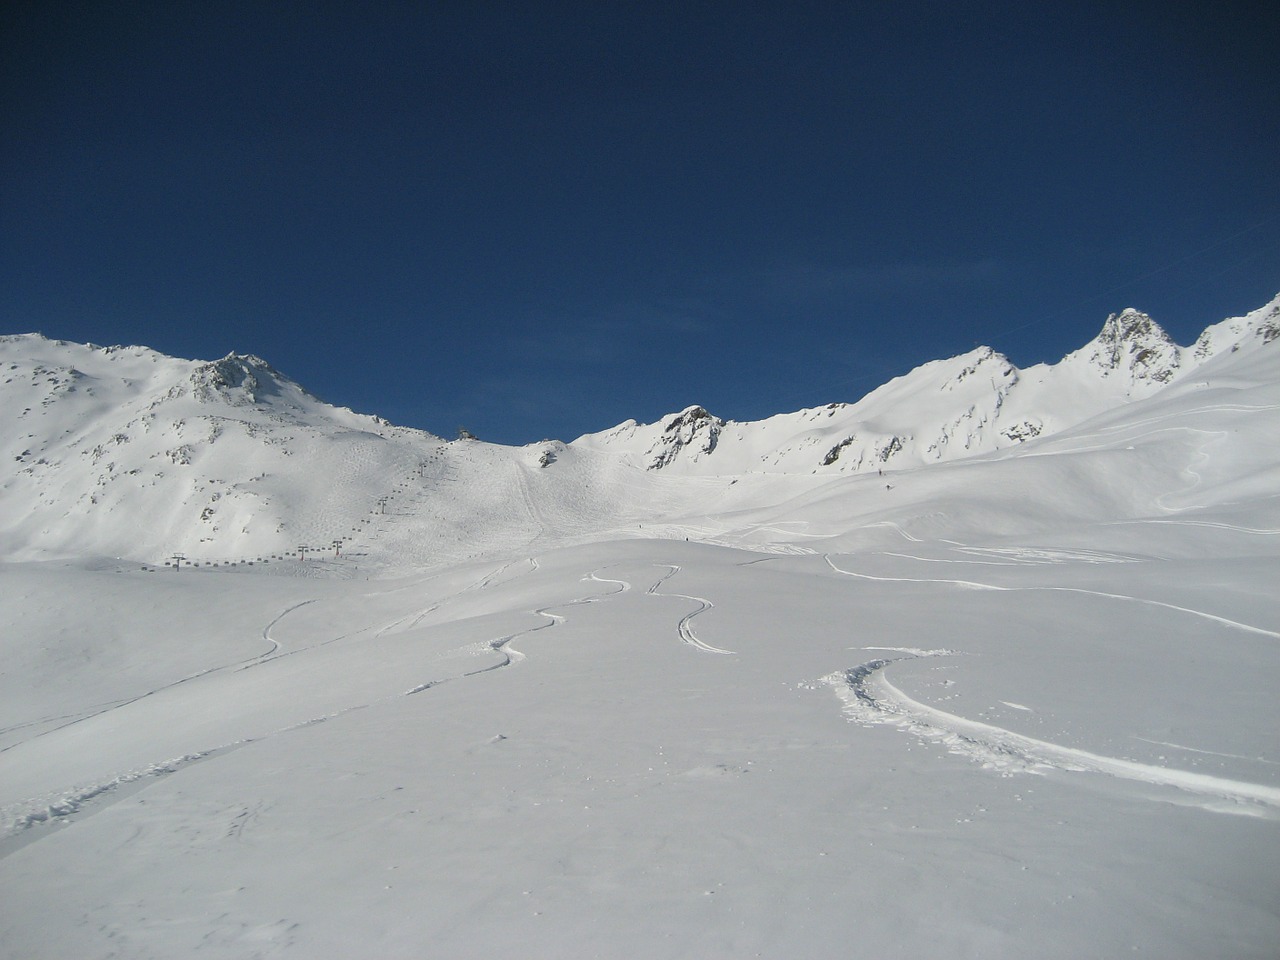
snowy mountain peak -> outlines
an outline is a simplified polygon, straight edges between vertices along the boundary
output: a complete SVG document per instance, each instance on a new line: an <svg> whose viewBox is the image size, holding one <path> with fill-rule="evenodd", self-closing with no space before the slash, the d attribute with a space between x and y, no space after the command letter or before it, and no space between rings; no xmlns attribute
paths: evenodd
<svg viewBox="0 0 1280 960"><path fill-rule="evenodd" d="M725 422L711 414L701 406L693 405L676 414L663 419L661 435L647 452L649 469L659 469L669 464L686 449L691 451L695 460L699 454L709 454L714 451Z"/></svg>
<svg viewBox="0 0 1280 960"><path fill-rule="evenodd" d="M963 365L953 378L943 383L940 389L949 391L954 389L963 381L976 375L983 375L1000 379L1012 376L1016 378L1017 368L1002 354L987 346L982 346L953 359L951 365L962 361ZM940 365L949 361L934 361Z"/></svg>
<svg viewBox="0 0 1280 960"><path fill-rule="evenodd" d="M682 429L703 420L718 420L700 405L691 405L678 413L671 415L663 421L665 433Z"/></svg>
<svg viewBox="0 0 1280 960"><path fill-rule="evenodd" d="M0 339L0 406L10 417L0 438L0 535L7 557L86 554L155 556L178 549L194 556L232 550L243 556L315 538L324 544L352 533L371 506L370 491L386 492L387 476L405 476L428 456L438 438L323 403L258 357L232 353L212 363L175 359L143 347L101 347L57 341L33 334ZM308 473L324 478L323 484L310 483Z"/></svg>
<svg viewBox="0 0 1280 960"><path fill-rule="evenodd" d="M1125 375L1135 384L1142 382L1165 384L1172 380L1182 364L1182 350L1150 316L1132 308L1127 308L1119 313L1110 315L1099 334L1082 352L1087 351L1089 361L1100 369L1104 376L1114 372Z"/></svg>
<svg viewBox="0 0 1280 960"><path fill-rule="evenodd" d="M244 556L363 536L395 515L388 507L412 495L415 520L405 523L397 549L474 549L479 537L502 538L504 523L543 525L549 502L573 504L566 514L608 513L637 487L633 471L663 471L662 489L681 477L881 475L886 494L898 485L887 474L1044 444L1061 432L1186 381L1193 370L1198 387L1219 380L1225 365L1255 361L1266 367L1280 334L1279 298L1258 311L1208 327L1193 350L1178 347L1148 315L1131 309L1110 316L1097 337L1061 362L1020 369L989 346L924 364L852 402L809 408L752 422L725 421L697 404L644 425L632 420L566 444L542 444L516 452L479 441L448 448L438 438L323 403L257 356L232 353L211 363L170 358L144 347L96 347L47 339L37 334L0 337L0 407L9 415L0 442L0 556L31 558L74 555L159 556L178 549L193 557ZM465 495L452 495L471 467Z"/></svg>
<svg viewBox="0 0 1280 960"><path fill-rule="evenodd" d="M652 470L703 476L755 473L860 473L896 470L990 453L1056 434L1094 416L1157 393L1199 366L1211 354L1280 339L1280 300L1262 309L1209 328L1194 351L1177 345L1152 317L1132 307L1110 315L1094 339L1056 364L1040 364L1021 370L995 349L984 345L959 356L931 361L887 382L858 401L799 411L756 422L722 421L696 405L643 426L631 420L609 431L580 438L575 447L622 453Z"/></svg>
<svg viewBox="0 0 1280 960"><path fill-rule="evenodd" d="M1227 319L1206 329L1197 340L1191 352L1196 362L1201 362L1221 352L1235 352L1245 348L1254 348L1280 340L1280 295L1266 305L1241 317Z"/></svg>
<svg viewBox="0 0 1280 960"><path fill-rule="evenodd" d="M252 355L240 355L233 352L220 360L199 364L193 371L190 378L195 398L203 402L222 399L237 405L257 404L263 398L280 395L283 384L302 392L301 388L280 374L262 359Z"/></svg>

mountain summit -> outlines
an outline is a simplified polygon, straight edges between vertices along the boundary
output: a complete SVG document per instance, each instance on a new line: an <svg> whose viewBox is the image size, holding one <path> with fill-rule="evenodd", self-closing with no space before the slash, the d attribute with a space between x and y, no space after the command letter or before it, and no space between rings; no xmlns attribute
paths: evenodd
<svg viewBox="0 0 1280 960"><path fill-rule="evenodd" d="M1161 385L1170 382L1176 375L1182 364L1183 351L1150 316L1131 307L1117 314L1109 316L1098 336L1080 352L1106 376L1117 374L1129 383L1131 392L1143 384Z"/></svg>
<svg viewBox="0 0 1280 960"><path fill-rule="evenodd" d="M28 335L0 337L0 402L9 414L0 441L0 536L8 559L100 555L155 559L177 551L211 560L360 546L385 562L425 564L479 554L514 539L593 538L608 530L633 530L675 510L698 510L705 484L670 484L678 478L723 479L734 498L760 486L752 478L786 479L787 496L825 478L871 476L893 490L893 476L913 468L1034 449L1074 427L1193 381L1208 384L1227 357L1246 358L1280 339L1279 298L1258 311L1208 327L1191 349L1179 346L1147 315L1131 308L1109 316L1097 337L1059 362L1020 369L989 346L925 364L850 403L833 403L751 422L726 421L695 404L648 425L633 421L565 443L550 441L521 448L453 442L324 403L258 357L232 353L212 363L174 359L143 347L94 347Z"/></svg>
<svg viewBox="0 0 1280 960"><path fill-rule="evenodd" d="M1130 308L1108 317L1097 337L1059 362L1019 369L1004 356L986 345L953 358L927 363L869 393L855 404L837 403L747 423L720 420L697 405L647 426L628 422L574 442L601 451L624 451L648 468L704 476L756 472L807 473L812 471L850 473L906 468L990 453L1064 430L1100 413L1151 395L1189 373L1215 352L1268 342L1264 331L1276 328L1280 298L1257 312L1209 327L1196 343L1214 345L1192 349L1178 346L1150 316Z"/></svg>

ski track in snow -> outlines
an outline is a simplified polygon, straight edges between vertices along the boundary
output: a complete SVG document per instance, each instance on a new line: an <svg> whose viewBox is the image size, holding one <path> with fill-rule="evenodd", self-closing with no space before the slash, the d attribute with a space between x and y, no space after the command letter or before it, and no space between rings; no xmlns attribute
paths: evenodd
<svg viewBox="0 0 1280 960"><path fill-rule="evenodd" d="M913 543L918 543L922 542L920 539L908 533L899 523L889 520L885 520L866 524L862 529L871 529L877 527L887 527L900 535L906 540Z"/></svg>
<svg viewBox="0 0 1280 960"><path fill-rule="evenodd" d="M1148 784L1172 787L1199 795L1232 802L1235 806L1212 805L1206 809L1280 819L1280 788L1261 785L1110 757L1029 737L1003 728L959 716L916 701L894 686L885 676L884 669L896 662L956 654L950 650L931 650L895 658L877 658L822 679L836 689L851 720L869 725L891 724L906 730L920 739L945 746L952 753L980 762L984 767L1006 773L1052 770L1097 773Z"/></svg>
<svg viewBox="0 0 1280 960"><path fill-rule="evenodd" d="M1015 548L957 546L957 552L978 556L991 556L1007 558L1003 560L966 560L961 562L998 566L1014 566L1030 564L1052 564L1065 562L1118 563L1140 562L1142 558L1122 554L1093 550L1075 550L1021 547ZM886 554L913 560L935 562L958 562L947 558L924 558L906 554Z"/></svg>
<svg viewBox="0 0 1280 960"><path fill-rule="evenodd" d="M734 651L719 648L699 640L693 632L690 623L693 618L714 606L710 601L703 598L681 594L665 593L658 593L658 588L682 569L679 564L668 564L669 571L658 579L646 592L650 595L686 599L698 604L698 609L686 615L679 621L678 631L682 641L703 652L722 655L736 655Z"/></svg>
<svg viewBox="0 0 1280 960"><path fill-rule="evenodd" d="M415 614L408 614L385 625L374 634L374 640L409 620L406 629L413 629L424 619L446 603L466 593L485 589L507 570L519 562L530 563L530 569L525 573L532 573L538 569L537 560L528 557L525 561L510 561L484 576L459 592L440 599Z"/></svg>
<svg viewBox="0 0 1280 960"><path fill-rule="evenodd" d="M404 691L289 724L266 733L134 769L96 783L68 788L45 798L27 800L0 808L0 859L50 834L46 831L30 833L32 827L52 825L62 827L117 803L157 779L176 773L194 763L218 757L246 745L341 717L352 712L420 693L451 681L469 678L501 669L526 659L526 655L512 645L514 641L567 620L551 610L600 601L632 589L626 581L600 576L597 570L582 579L617 585L618 589L603 595L593 595L530 611L548 622L485 642L484 647L501 655L499 662L451 677L425 682ZM307 600L290 606L273 619L262 631L263 638L274 645L271 650L257 657L231 665L242 669L296 654L305 653L368 629L279 654L280 644L270 636L272 628L293 611L316 600ZM78 723L227 667L219 666L197 673L128 700L117 702L94 714L74 720ZM458 592L454 597L487 587L510 566L510 562ZM375 636L408 618L403 616L378 632ZM539 568L536 560L529 557L530 572Z"/></svg>
<svg viewBox="0 0 1280 960"><path fill-rule="evenodd" d="M1102 755L1025 736L987 723L971 720L916 701L891 684L883 672L894 662L932 657L958 655L959 651L895 647L864 647L868 650L880 650L904 653L903 657L875 659L823 678L843 699L847 716L860 723L897 725L924 740L944 745L952 752L981 762L984 767L1007 772L1053 769L1075 772L1093 772L1149 784L1174 787L1192 793L1232 802L1235 806L1212 806L1207 809L1280 818L1280 788L1157 766ZM1197 610L1145 599L1077 588L1036 586L1026 587L1004 587L961 580L878 577L843 570L825 554L824 558L833 571L842 575L883 582L917 582L951 584L964 588L1006 591L1033 590L1071 592L1163 607L1246 631L1280 639L1280 634Z"/></svg>
<svg viewBox="0 0 1280 960"><path fill-rule="evenodd" d="M887 577L859 573L842 569L834 564L828 555L824 555L824 560L833 571L842 575L879 582L931 583L956 585L963 588L1004 592L1027 592L1034 591L1075 593L1159 607L1205 619L1247 632L1280 639L1280 633L1237 621L1214 614L1161 601L1080 588L1036 585L1030 586L1002 586L960 579Z"/></svg>
<svg viewBox="0 0 1280 960"><path fill-rule="evenodd" d="M4 732L62 719L70 721L40 732L32 737L18 741L0 749L0 754L45 736L125 707L168 690L220 671L245 669L278 658L281 645L270 636L270 630L292 611L316 601L312 599L300 602L285 609L262 630L262 639L272 645L270 649L257 656L204 669L134 696L100 705L101 709L90 708L93 712L71 714L31 721L9 728Z"/></svg>
<svg viewBox="0 0 1280 960"><path fill-rule="evenodd" d="M531 523L537 528L537 532L530 539L531 543L547 533L547 525L530 492L524 469L520 464L513 462L510 465L514 473L516 490Z"/></svg>
<svg viewBox="0 0 1280 960"><path fill-rule="evenodd" d="M404 695L412 695L453 679L463 679L503 668L526 659L526 655L512 646L513 641L548 628L566 620L565 615L549 612L553 609L576 606L600 601L627 591L631 587L626 581L602 577L595 571L582 579L596 582L617 584L619 589L603 595L594 595L531 610L534 615L546 618L548 622L521 631L488 641L486 647L501 654L503 658L500 662L444 680L423 684L406 691Z"/></svg>
<svg viewBox="0 0 1280 960"><path fill-rule="evenodd" d="M1166 741L1150 739L1145 737L1133 736L1136 740L1155 745L1162 746L1182 751L1204 755L1243 760L1276 766L1280 766L1280 761L1269 760L1259 756L1251 757L1237 754L1206 750Z"/></svg>
<svg viewBox="0 0 1280 960"><path fill-rule="evenodd" d="M1142 518L1140 519L1111 521L1104 525L1113 526L1144 524L1160 524L1194 526L1225 530L1231 532L1262 536L1271 536L1280 535L1280 529L1259 529L1224 523L1198 520L1158 518Z"/></svg>
<svg viewBox="0 0 1280 960"><path fill-rule="evenodd" d="M32 806L28 804L12 804L0 810L0 860L49 835L50 830L32 831L36 827L62 828L71 825L73 818L98 812L144 788L153 780L167 776L193 764L225 754L258 738L234 742L212 750L188 754L127 772L95 785L75 787L59 792L54 799Z"/></svg>
<svg viewBox="0 0 1280 960"><path fill-rule="evenodd" d="M303 606L316 602L314 599L302 601L287 608L265 626L262 632L262 639L272 645L271 649L246 664L250 665L263 662L273 658L281 650L281 644L271 636L271 630L289 614Z"/></svg>

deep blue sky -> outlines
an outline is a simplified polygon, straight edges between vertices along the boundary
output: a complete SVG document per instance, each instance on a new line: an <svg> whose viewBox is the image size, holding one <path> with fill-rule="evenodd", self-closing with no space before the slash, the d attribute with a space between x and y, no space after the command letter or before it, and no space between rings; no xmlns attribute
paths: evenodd
<svg viewBox="0 0 1280 960"><path fill-rule="evenodd" d="M629 417L647 421L697 401L723 417L743 420L860 395L919 363L989 343L1022 365L1056 359L1093 337L1110 310L1142 307L1185 344L1208 323L1258 307L1280 291L1280 99L1277 20L1268 3L677 3L58 3L10 1L0 13L0 329L99 343L143 343L171 355L212 359L231 351L257 353L327 400L449 436L462 424L484 439L519 443L603 429Z"/></svg>

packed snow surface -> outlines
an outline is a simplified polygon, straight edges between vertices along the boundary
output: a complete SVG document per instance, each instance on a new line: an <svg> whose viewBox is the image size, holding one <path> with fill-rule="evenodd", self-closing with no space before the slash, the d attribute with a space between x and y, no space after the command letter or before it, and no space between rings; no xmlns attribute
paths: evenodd
<svg viewBox="0 0 1280 960"><path fill-rule="evenodd" d="M925 366L853 403L738 425L695 406L656 423L522 448L441 439L327 406L255 357L198 364L135 348L94 348L25 336L0 339L0 457L0 956L17 958L270 957L1273 957L1280 938L1280 413L1280 308L1275 302L1179 348L1137 310L1112 316L1097 339L1058 364L1019 371L991 350Z"/></svg>

